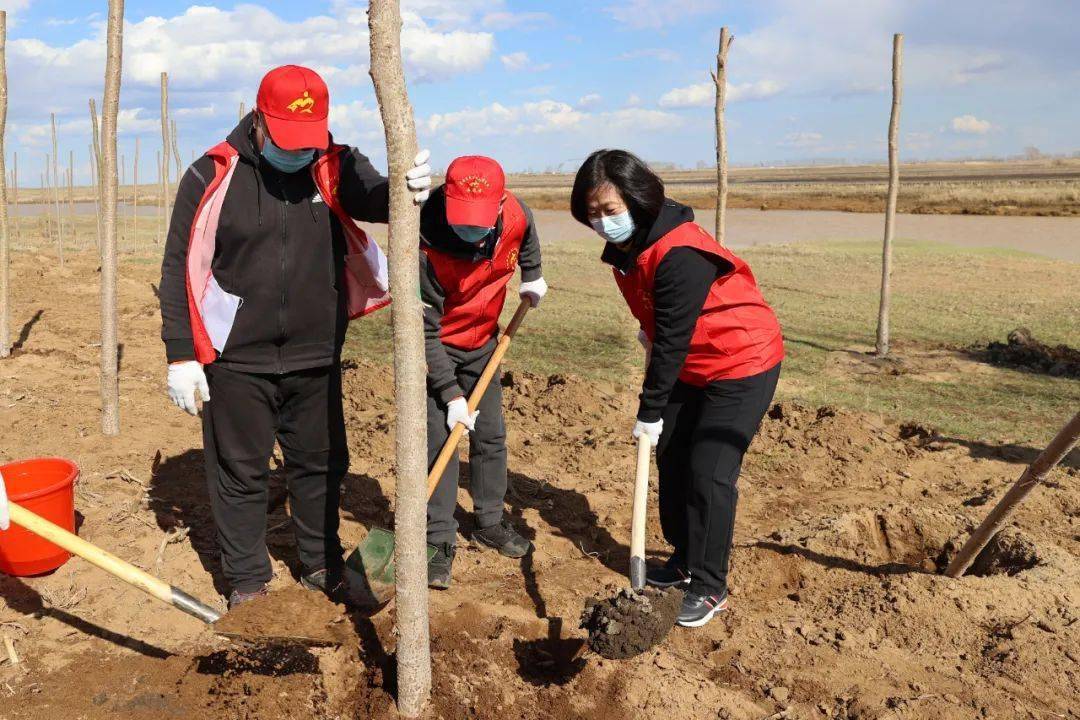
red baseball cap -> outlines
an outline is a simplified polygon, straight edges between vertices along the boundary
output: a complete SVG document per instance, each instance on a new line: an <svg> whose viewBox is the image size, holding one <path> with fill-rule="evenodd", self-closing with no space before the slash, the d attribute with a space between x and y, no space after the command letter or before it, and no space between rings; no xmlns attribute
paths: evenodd
<svg viewBox="0 0 1080 720"><path fill-rule="evenodd" d="M328 126L329 92L324 80L311 69L295 65L288 65L271 69L262 80L258 92L256 106L263 116L274 144L285 150L295 150L311 148L325 150L328 145Z"/></svg>
<svg viewBox="0 0 1080 720"><path fill-rule="evenodd" d="M494 227L498 218L500 205L505 193L505 174L498 162L488 157L480 156L462 156L452 161L447 169L445 187L447 222L452 225L469 225L481 227Z"/></svg>

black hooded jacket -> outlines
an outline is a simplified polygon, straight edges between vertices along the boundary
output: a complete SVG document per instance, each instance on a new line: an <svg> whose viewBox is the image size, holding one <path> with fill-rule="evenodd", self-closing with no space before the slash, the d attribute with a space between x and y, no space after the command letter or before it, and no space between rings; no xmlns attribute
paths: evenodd
<svg viewBox="0 0 1080 720"><path fill-rule="evenodd" d="M224 290L242 298L231 333L216 364L236 370L255 373L283 373L333 364L341 351L347 322L343 291L339 293L345 237L339 221L318 194L309 168L290 175L276 170L262 158L254 142L252 114L247 115L228 136L228 142L239 152L239 160L222 208L212 264L213 276ZM195 359L185 277L190 229L198 206L214 173L213 160L205 155L188 168L179 185L165 247L160 288L162 332L168 362ZM342 154L338 195L345 210L356 219L369 222L388 221L388 182L361 153L353 149Z"/></svg>
<svg viewBox="0 0 1080 720"><path fill-rule="evenodd" d="M665 255L655 273L653 295L655 330L651 355L640 397L638 419L644 422L654 422L660 419L687 357L691 338L712 285L719 276L733 270L729 263L706 255L690 247L675 247ZM606 243L601 259L623 274L633 268L640 254L678 226L694 220L694 210L667 198L652 226L639 228L626 246Z"/></svg>

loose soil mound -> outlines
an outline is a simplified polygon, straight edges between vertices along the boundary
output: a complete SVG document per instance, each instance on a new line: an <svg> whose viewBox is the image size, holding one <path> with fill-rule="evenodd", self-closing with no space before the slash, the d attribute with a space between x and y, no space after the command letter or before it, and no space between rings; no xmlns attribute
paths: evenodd
<svg viewBox="0 0 1080 720"><path fill-rule="evenodd" d="M992 342L983 350L977 350L989 363L1033 372L1044 373L1054 376L1074 378L1080 378L1080 350L1064 345L1051 346L1036 340L1029 329L1017 328L1008 334L1006 343Z"/></svg>
<svg viewBox="0 0 1080 720"><path fill-rule="evenodd" d="M679 591L664 591L649 587L637 592L624 588L612 597L604 599L592 598L587 602L581 620L581 627L587 631L589 648L608 659L625 659L637 656L663 641L673 627L679 611L682 595Z"/></svg>
<svg viewBox="0 0 1080 720"><path fill-rule="evenodd" d="M1067 461L1030 495L1012 519L1024 542L999 542L985 573L954 580L940 576L941 554L962 541L1041 448L1030 442L988 443L939 436L916 416L908 425L873 414L783 402L772 408L744 463L730 579L730 610L699 630L676 628L657 646L628 660L609 660L591 652L574 659L587 635L575 627L584 602L626 582L635 453L627 424L636 406L636 387L586 383L572 376L540 376L516 370L504 382L511 487L507 517L537 548L520 562L469 545L468 462L463 462L462 531L451 590L431 595L434 685L430 719L595 718L838 718L926 720L1075 717L1080 695L1080 470ZM341 624L349 639L334 648L243 647L218 638L200 622L154 601L75 558L48 577L0 578L0 634L12 638L22 662L0 664L0 717L22 720L168 718L392 718L395 636L393 605L369 619L350 614ZM44 311L16 355L0 364L0 436L4 458L68 455L83 469L75 495L81 536L222 608L223 581L207 504L199 423L173 407L164 395L154 268L133 263L120 280L120 321L123 328L122 436L102 438L94 411L98 392L96 294L91 258L74 255L62 274L48 258L15 266L15 326ZM357 361L344 372L345 404L352 459L342 501L342 542L351 550L371 526L392 527L394 487L391 391L385 366ZM277 591L296 587L298 567L283 480L273 471L267 534ZM652 487L646 554L662 561L669 551L660 532Z"/></svg>
<svg viewBox="0 0 1080 720"><path fill-rule="evenodd" d="M322 594L295 587L270 593L266 596L242 604L231 610L214 624L214 631L232 637L255 642L265 641L270 642L292 640L305 644L320 645L341 644L349 639L348 627L341 609Z"/></svg>

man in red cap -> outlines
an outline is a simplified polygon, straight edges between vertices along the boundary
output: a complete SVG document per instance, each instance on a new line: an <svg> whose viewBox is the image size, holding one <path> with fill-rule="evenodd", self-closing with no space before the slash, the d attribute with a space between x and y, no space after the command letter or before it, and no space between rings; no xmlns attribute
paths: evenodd
<svg viewBox="0 0 1080 720"><path fill-rule="evenodd" d="M435 189L421 211L421 293L425 308L426 353L428 370L428 458L432 464L453 427L462 422L470 433L470 483L476 526L471 539L514 559L524 556L532 546L502 515L507 483L506 434L499 377L494 378L474 413L468 413L466 395L472 391L496 345L499 315L503 308L509 282L520 265L522 280L518 293L536 307L548 289L542 276L540 247L531 211L505 188L504 172L495 160L480 155L455 158L447 170L445 184ZM449 588L458 527L454 516L458 484L458 462L455 454L428 503L428 542L435 550L429 565L429 586L440 589Z"/></svg>
<svg viewBox="0 0 1080 720"><path fill-rule="evenodd" d="M282 447L302 585L334 594L342 590L342 550L338 536L338 499L348 460L341 396L340 354L348 321L389 303L385 257L354 221L388 221L388 182L357 149L334 143L328 130L329 92L320 76L308 68L291 65L273 69L262 79L255 110L242 119L225 141L211 149L188 169L179 185L162 263L160 302L167 359L169 395L176 404L194 416L201 397L206 472L212 514L217 528L223 574L231 588L230 607L264 594L273 574L265 541L269 462L275 441ZM426 199L431 177L425 150L406 177L418 203Z"/></svg>

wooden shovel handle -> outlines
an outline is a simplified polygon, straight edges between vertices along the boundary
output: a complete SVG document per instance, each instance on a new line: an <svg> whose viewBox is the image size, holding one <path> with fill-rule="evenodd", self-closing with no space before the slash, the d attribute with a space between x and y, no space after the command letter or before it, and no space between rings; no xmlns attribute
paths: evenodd
<svg viewBox="0 0 1080 720"><path fill-rule="evenodd" d="M466 403L470 413L475 412L492 379L509 347L510 343L531 305L528 299L523 298L511 320L502 333L494 350ZM430 498L438 484L447 465L457 449L457 445L466 428L462 423L458 423L451 431L429 473L428 480L428 498Z"/></svg>
<svg viewBox="0 0 1080 720"><path fill-rule="evenodd" d="M13 502L9 502L11 521L100 568L123 581L210 624L220 617L220 613L180 590L75 535Z"/></svg>
<svg viewBox="0 0 1080 720"><path fill-rule="evenodd" d="M649 473L652 448L648 437L643 434L638 438L635 482L633 498L630 573L631 586L635 591L645 588L645 539Z"/></svg>

